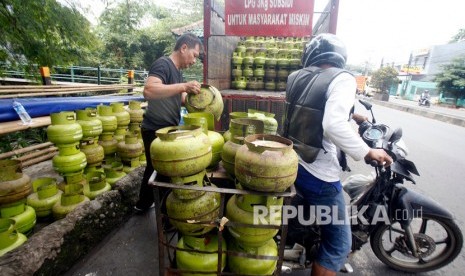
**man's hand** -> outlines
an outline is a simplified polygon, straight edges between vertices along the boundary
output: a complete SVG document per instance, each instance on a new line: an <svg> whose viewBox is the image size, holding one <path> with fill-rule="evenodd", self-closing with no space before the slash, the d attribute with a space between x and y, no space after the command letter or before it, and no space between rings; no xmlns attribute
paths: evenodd
<svg viewBox="0 0 465 276"><path fill-rule="evenodd" d="M184 83L185 87L185 92L189 93L196 94L200 93L201 84L199 82L195 81L191 81Z"/></svg>
<svg viewBox="0 0 465 276"><path fill-rule="evenodd" d="M392 164L393 160L383 149L370 149L370 150L366 156L365 157L365 161L368 163L373 160L377 161L378 164L383 166L386 167L390 166Z"/></svg>
<svg viewBox="0 0 465 276"><path fill-rule="evenodd" d="M353 115L352 113L352 119L359 125L365 121L368 121L368 118L367 117L360 114L358 114L354 113Z"/></svg>

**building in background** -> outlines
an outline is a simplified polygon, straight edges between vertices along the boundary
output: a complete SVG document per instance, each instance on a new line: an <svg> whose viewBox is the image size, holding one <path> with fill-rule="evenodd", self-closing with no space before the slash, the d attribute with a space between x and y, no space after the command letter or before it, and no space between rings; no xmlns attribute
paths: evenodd
<svg viewBox="0 0 465 276"><path fill-rule="evenodd" d="M461 41L459 42L441 45L436 45L429 48L422 49L412 52L412 53L409 59L409 63L398 66L400 83L397 89L393 94L399 95L403 98L413 100L417 100L420 94L425 90L429 90L430 94L434 100L441 102L447 102L447 100L436 87L436 83L434 81L435 75L443 71L443 66L451 62L455 59L460 57L465 56L465 41Z"/></svg>

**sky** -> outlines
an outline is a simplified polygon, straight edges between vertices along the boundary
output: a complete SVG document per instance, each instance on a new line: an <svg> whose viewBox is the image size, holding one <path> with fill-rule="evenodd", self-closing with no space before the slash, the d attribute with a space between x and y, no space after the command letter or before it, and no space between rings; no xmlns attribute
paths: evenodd
<svg viewBox="0 0 465 276"><path fill-rule="evenodd" d="M465 29L465 1L461 0L339 0L339 9L337 30L336 34L345 42L348 52L348 63L356 65L368 63L378 67L383 59L384 63L407 64L410 53L436 45L446 44L461 28ZM100 0L80 0L81 4L90 7L88 18L94 23L104 7ZM315 0L315 12L322 11L329 0ZM174 0L164 0L163 4L168 4ZM242 0L225 0L229 1L244 1Z"/></svg>
<svg viewBox="0 0 465 276"><path fill-rule="evenodd" d="M348 64L363 64L367 62L379 66L383 58L384 63L407 64L411 52L436 45L447 44L453 36L457 34L461 28L465 29L465 1L459 0L339 0L339 9L338 22L336 34L344 41L348 51ZM329 0L315 0L315 11L321 11Z"/></svg>

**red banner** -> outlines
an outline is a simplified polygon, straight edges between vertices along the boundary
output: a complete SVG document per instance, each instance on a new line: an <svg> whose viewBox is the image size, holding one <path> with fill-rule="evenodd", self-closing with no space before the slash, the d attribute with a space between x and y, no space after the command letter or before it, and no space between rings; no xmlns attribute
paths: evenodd
<svg viewBox="0 0 465 276"><path fill-rule="evenodd" d="M225 31L226 35L244 36L268 36L299 37L310 36L312 32L314 0L225 0Z"/></svg>

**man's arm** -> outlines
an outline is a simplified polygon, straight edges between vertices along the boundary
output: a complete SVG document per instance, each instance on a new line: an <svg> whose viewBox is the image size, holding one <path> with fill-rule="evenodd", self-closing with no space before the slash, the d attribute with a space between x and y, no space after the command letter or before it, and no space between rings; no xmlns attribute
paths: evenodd
<svg viewBox="0 0 465 276"><path fill-rule="evenodd" d="M329 88L327 101L325 107L325 111L322 124L326 136L338 147L355 160L361 160L368 153L370 149L353 129L348 120L349 114L355 100L355 95L356 83L354 77L347 73L343 73L334 79Z"/></svg>
<svg viewBox="0 0 465 276"><path fill-rule="evenodd" d="M149 76L144 87L144 91L143 92L144 98L148 100L153 99L157 99L170 97L184 92L198 94L200 91L200 84L196 81L192 81L184 83L172 84L163 84L162 80L155 76Z"/></svg>

